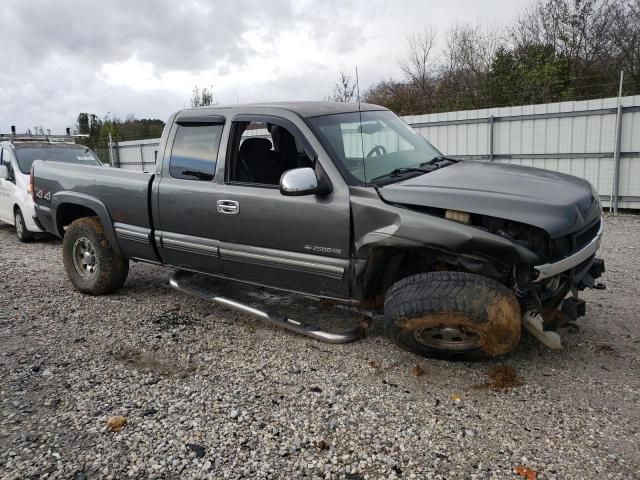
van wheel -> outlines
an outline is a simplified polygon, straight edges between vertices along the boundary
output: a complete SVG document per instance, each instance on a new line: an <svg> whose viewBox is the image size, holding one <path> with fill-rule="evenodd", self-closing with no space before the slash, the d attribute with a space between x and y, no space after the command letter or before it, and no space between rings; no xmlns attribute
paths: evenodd
<svg viewBox="0 0 640 480"><path fill-rule="evenodd" d="M128 259L114 252L105 236L103 227L97 217L84 217L76 220L69 225L63 238L63 263L68 276L74 287L80 292L92 295L100 295L110 293L120 288L124 283L128 274L129 264Z"/></svg>
<svg viewBox="0 0 640 480"><path fill-rule="evenodd" d="M385 331L392 341L407 350L423 356L448 359L478 359L505 354L515 349L519 342L521 329L521 316L519 303L513 292L498 282L475 274L445 271L418 274L403 279L391 286L386 295L384 310Z"/></svg>
<svg viewBox="0 0 640 480"><path fill-rule="evenodd" d="M30 242L35 238L35 234L27 229L23 216L20 209L16 208L14 217L15 223L16 235L20 242Z"/></svg>

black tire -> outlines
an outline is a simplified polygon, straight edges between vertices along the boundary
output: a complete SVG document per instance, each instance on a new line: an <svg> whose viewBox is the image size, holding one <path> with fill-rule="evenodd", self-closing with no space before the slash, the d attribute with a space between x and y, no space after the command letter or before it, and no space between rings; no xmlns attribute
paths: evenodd
<svg viewBox="0 0 640 480"><path fill-rule="evenodd" d="M27 229L22 212L19 208L16 208L14 216L14 224L16 231L16 236L20 242L30 242L35 238L35 234Z"/></svg>
<svg viewBox="0 0 640 480"><path fill-rule="evenodd" d="M69 225L63 238L63 263L68 276L74 287L80 292L92 295L100 295L110 293L120 288L124 283L128 275L129 263L128 259L116 253L111 247L104 233L103 227L97 217L85 217L76 220Z"/></svg>
<svg viewBox="0 0 640 480"><path fill-rule="evenodd" d="M385 330L390 339L402 348L426 357L474 360L505 354L515 349L519 342L521 330L521 316L519 303L513 292L498 282L475 274L445 271L418 274L403 279L391 286L386 295L384 308Z"/></svg>

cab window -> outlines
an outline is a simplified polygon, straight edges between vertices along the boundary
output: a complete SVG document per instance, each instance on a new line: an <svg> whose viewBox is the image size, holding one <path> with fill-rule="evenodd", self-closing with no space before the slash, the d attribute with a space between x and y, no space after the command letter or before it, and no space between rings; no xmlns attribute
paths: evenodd
<svg viewBox="0 0 640 480"><path fill-rule="evenodd" d="M214 178L217 156L223 128L222 124L196 124L194 125L178 125L170 156L169 173L173 178L202 181L210 181Z"/></svg>

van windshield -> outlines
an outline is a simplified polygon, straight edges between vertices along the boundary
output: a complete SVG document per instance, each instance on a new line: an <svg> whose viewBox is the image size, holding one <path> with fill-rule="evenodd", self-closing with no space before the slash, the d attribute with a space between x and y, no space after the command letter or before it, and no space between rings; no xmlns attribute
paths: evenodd
<svg viewBox="0 0 640 480"><path fill-rule="evenodd" d="M395 172L412 171L418 174L427 173L428 169L421 170L425 164L443 156L439 151L391 111L363 111L329 115L311 118L310 122L326 148L330 150L350 184L360 185L374 183L379 179L386 178Z"/></svg>
<svg viewBox="0 0 640 480"><path fill-rule="evenodd" d="M94 166L99 166L102 164L95 155L89 148L82 146L34 146L24 147L15 148L16 159L20 170L23 174L28 174L34 161L37 160L52 161Z"/></svg>

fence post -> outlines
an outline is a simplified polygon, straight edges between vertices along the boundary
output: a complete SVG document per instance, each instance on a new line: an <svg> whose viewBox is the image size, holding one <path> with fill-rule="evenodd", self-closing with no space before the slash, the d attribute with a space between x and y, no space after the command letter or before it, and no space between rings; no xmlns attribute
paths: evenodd
<svg viewBox="0 0 640 480"><path fill-rule="evenodd" d="M622 90L624 78L624 71L620 71L620 79L618 100L616 121L614 151L614 156L613 160L614 162L613 183L609 211L611 214L612 208L615 216L617 213L618 206L619 188L620 164L621 134L622 120L623 111L621 98L622 96Z"/></svg>
<svg viewBox="0 0 640 480"><path fill-rule="evenodd" d="M144 156L142 142L140 142L139 145L140 152L141 170L142 171L144 172Z"/></svg>
<svg viewBox="0 0 640 480"><path fill-rule="evenodd" d="M494 157L494 117L495 116L491 115L489 121L489 161L493 163Z"/></svg>
<svg viewBox="0 0 640 480"><path fill-rule="evenodd" d="M116 168L120 168L119 148L119 143L117 140L114 145L114 158L115 166Z"/></svg>
<svg viewBox="0 0 640 480"><path fill-rule="evenodd" d="M109 163L111 167L114 167L113 148L113 146L112 135L110 131L108 137L109 158Z"/></svg>

